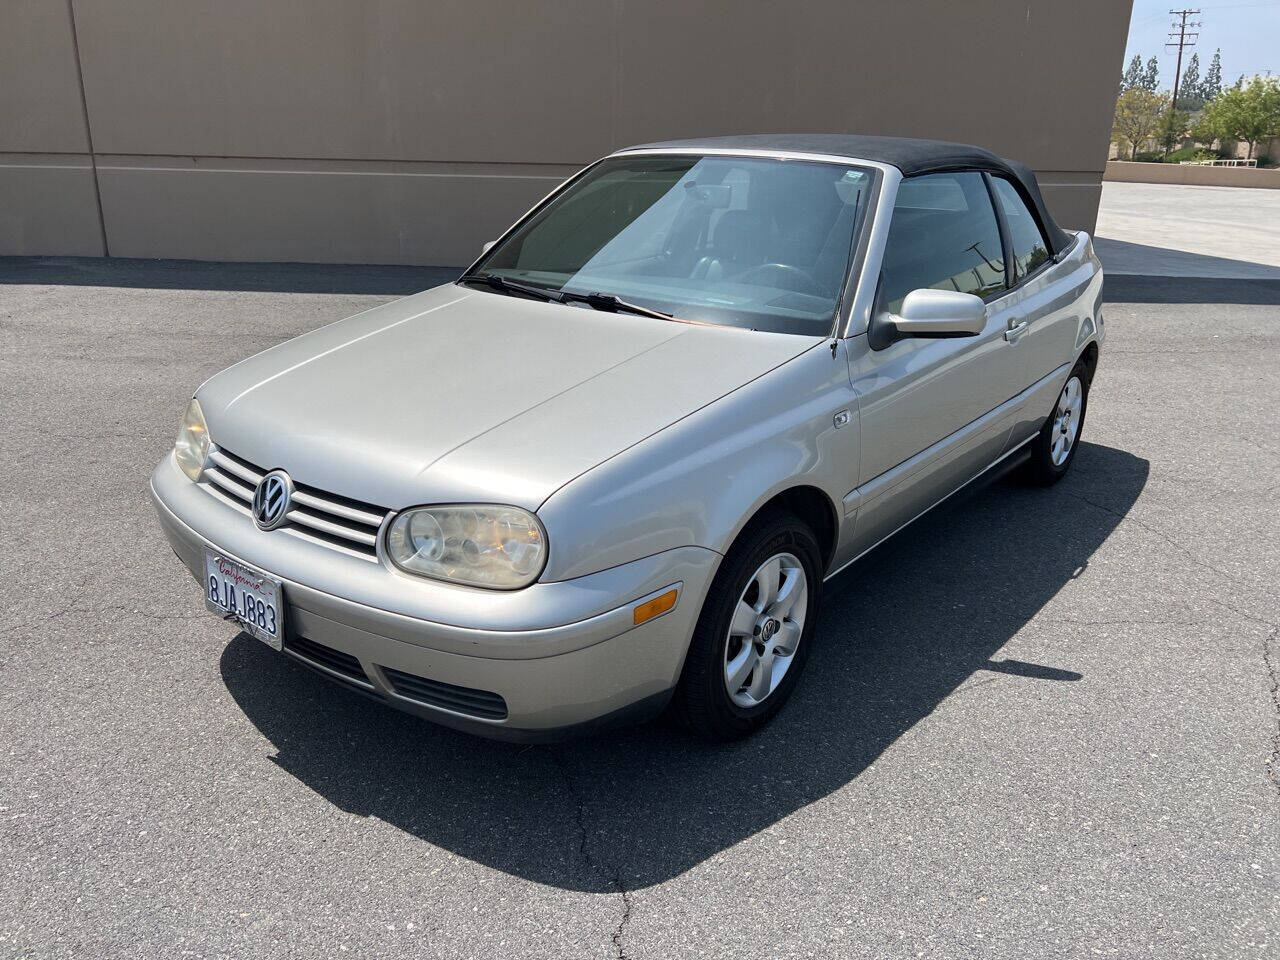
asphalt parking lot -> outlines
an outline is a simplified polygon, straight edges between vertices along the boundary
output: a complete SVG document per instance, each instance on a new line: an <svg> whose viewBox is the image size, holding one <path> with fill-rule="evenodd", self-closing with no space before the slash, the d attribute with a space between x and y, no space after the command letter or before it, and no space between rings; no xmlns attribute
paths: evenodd
<svg viewBox="0 0 1280 960"><path fill-rule="evenodd" d="M1109 273L1223 279L1280 280L1280 190L1184 185L1104 182L1096 232L1096 245Z"/></svg>
<svg viewBox="0 0 1280 960"><path fill-rule="evenodd" d="M713 748L661 723L557 747L494 744L438 728L333 687L205 613L197 587L164 544L145 492L148 470L169 450L185 400L204 377L265 346L374 304L426 274L328 276L329 288L380 289L381 293L308 292L304 273L154 266L126 269L0 261L0 701L5 759L0 785L0 955L19 957L421 956L426 957L1243 957L1280 952L1280 373L1280 298L1271 286L1204 304L1194 283L1129 284L1106 310L1108 337L1073 473L1047 492L1002 479L925 518L842 577L826 609L804 685L774 725L751 741Z"/></svg>

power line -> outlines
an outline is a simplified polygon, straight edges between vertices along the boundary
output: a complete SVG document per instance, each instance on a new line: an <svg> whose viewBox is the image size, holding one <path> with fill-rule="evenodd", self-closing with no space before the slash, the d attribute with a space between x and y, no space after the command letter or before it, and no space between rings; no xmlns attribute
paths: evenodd
<svg viewBox="0 0 1280 960"><path fill-rule="evenodd" d="M1188 33L1189 29L1194 30L1201 26L1201 22L1189 22L1188 17L1199 14L1199 9L1169 10L1170 15L1177 18L1172 25L1176 32L1169 34L1170 42L1166 43L1166 50L1177 47L1177 58L1172 99L1170 105L1170 121L1165 146L1167 155L1172 145L1173 129L1172 119L1177 108L1181 77L1182 58L1184 49L1193 47L1198 39L1198 32Z"/></svg>

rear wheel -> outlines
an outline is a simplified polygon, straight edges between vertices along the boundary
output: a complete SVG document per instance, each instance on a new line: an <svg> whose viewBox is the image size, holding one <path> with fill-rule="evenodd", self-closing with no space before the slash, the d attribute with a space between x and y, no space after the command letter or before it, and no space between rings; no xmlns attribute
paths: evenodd
<svg viewBox="0 0 1280 960"><path fill-rule="evenodd" d="M1066 473L1074 459L1087 408L1089 381L1087 370L1081 361L1072 369L1047 420L1031 446L1031 455L1025 470L1027 478L1036 483L1047 485L1057 482Z"/></svg>
<svg viewBox="0 0 1280 960"><path fill-rule="evenodd" d="M694 634L673 704L674 711L692 731L710 740L726 740L744 736L760 728L780 709L793 690L807 657L821 596L820 548L810 528L792 514L780 513L752 523L729 551L710 589Z"/></svg>

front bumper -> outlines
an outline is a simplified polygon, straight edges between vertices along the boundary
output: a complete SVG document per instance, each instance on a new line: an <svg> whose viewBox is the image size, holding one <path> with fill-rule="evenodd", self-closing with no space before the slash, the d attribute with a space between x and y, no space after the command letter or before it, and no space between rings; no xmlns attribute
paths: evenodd
<svg viewBox="0 0 1280 960"><path fill-rule="evenodd" d="M161 525L177 556L199 582L203 580L203 551L207 546L283 581L286 652L335 680L435 722L503 739L553 739L578 729L657 712L664 705L677 680L702 602L720 557L701 547L682 547L573 580L535 584L520 591L500 592L445 584L407 576L371 560L350 556L281 530L263 533L246 514L187 479L169 456L156 467L149 486ZM636 627L631 614L636 603L675 586L678 602L672 611Z"/></svg>

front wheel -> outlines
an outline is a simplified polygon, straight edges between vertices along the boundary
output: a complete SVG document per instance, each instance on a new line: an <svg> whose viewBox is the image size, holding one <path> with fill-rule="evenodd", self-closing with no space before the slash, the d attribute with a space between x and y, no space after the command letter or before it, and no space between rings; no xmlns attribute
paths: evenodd
<svg viewBox="0 0 1280 960"><path fill-rule="evenodd" d="M1031 444L1031 454L1026 466L1026 475L1032 482L1047 485L1057 482L1066 473L1074 459L1087 408L1089 384L1088 374L1083 364L1078 362L1069 375L1049 416L1035 440Z"/></svg>
<svg viewBox="0 0 1280 960"><path fill-rule="evenodd" d="M808 654L821 596L821 549L809 527L793 515L780 513L749 525L728 553L710 589L692 639L672 707L690 730L710 740L730 740L750 734L765 724L780 709L793 690Z"/></svg>

